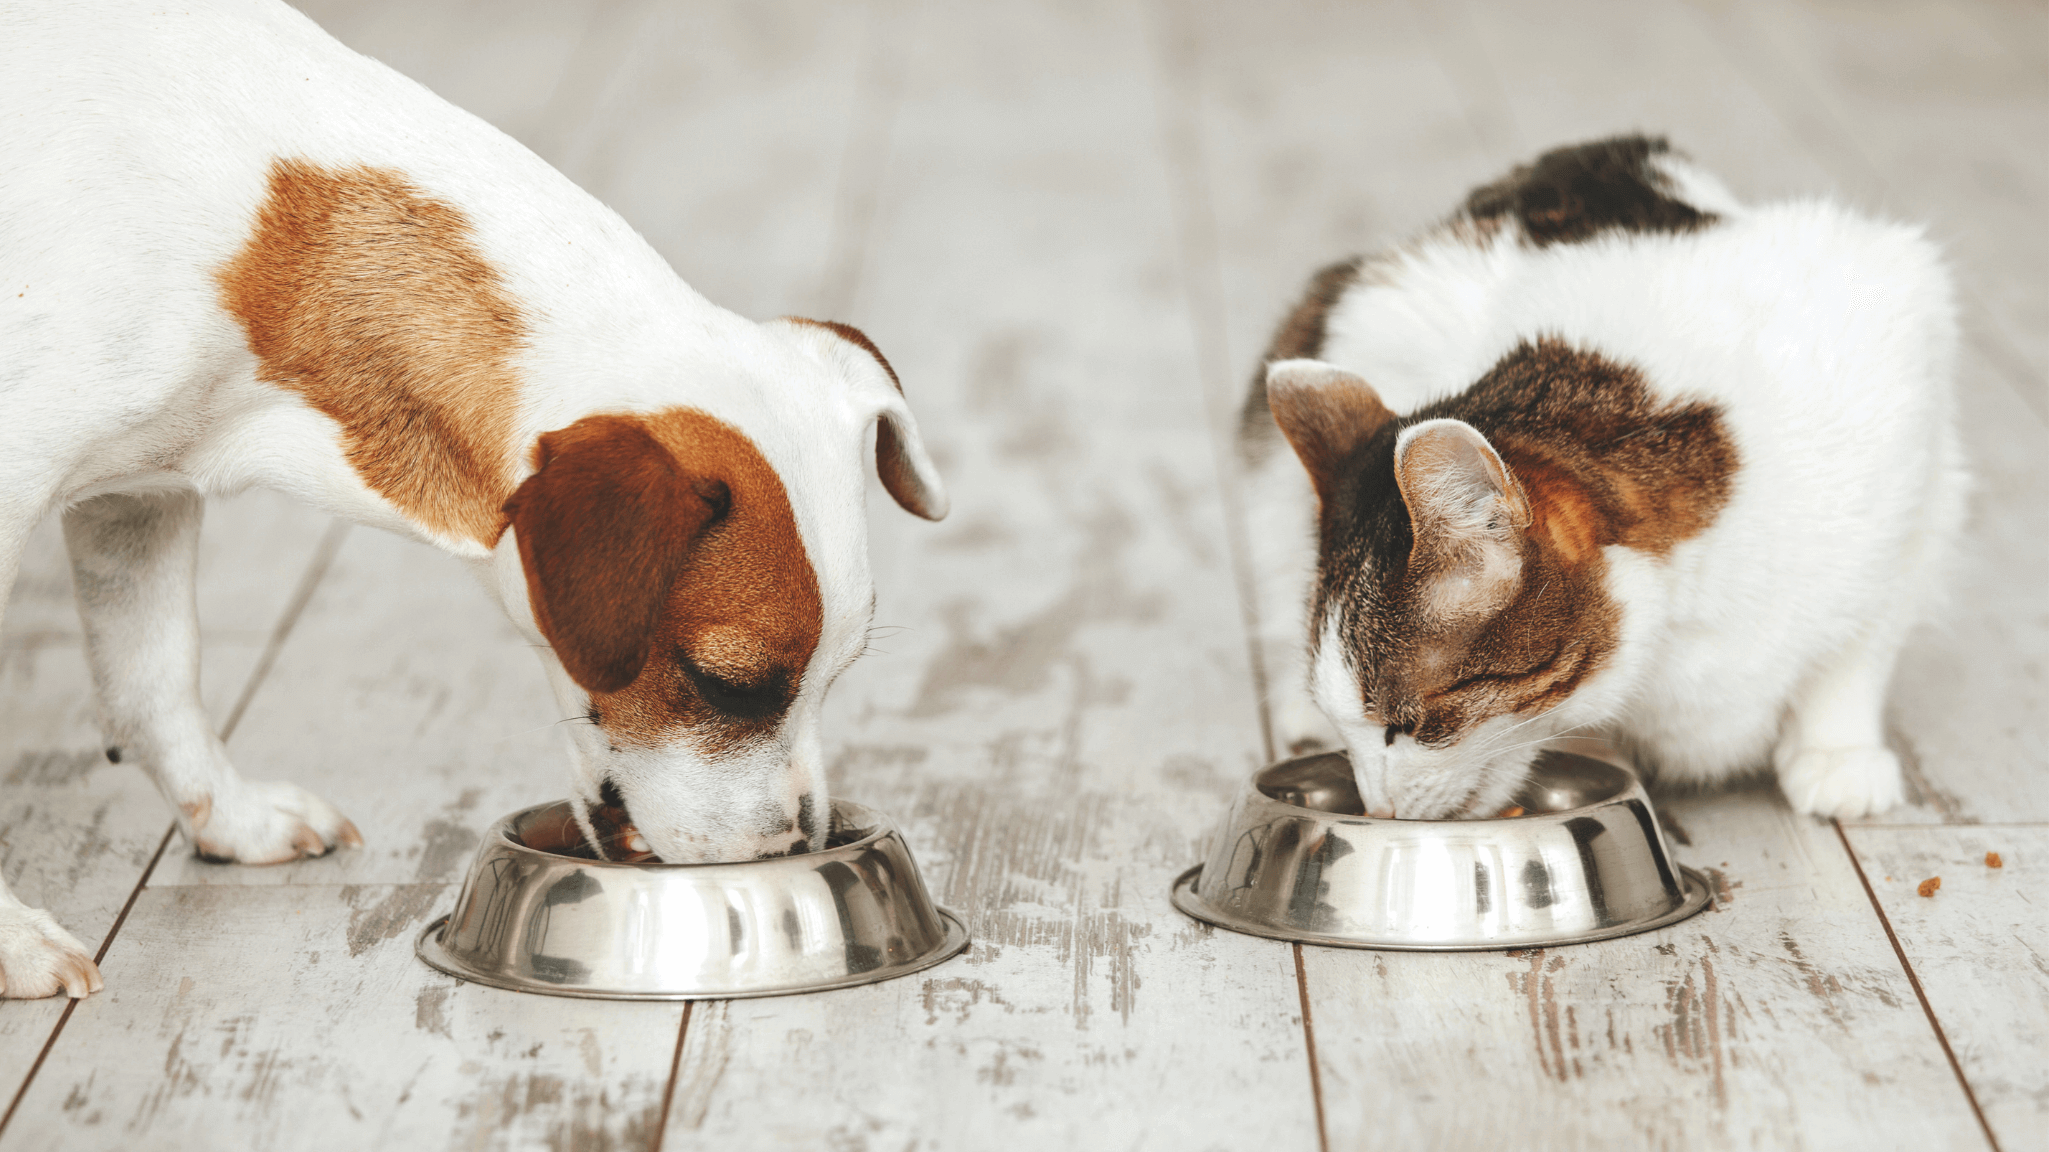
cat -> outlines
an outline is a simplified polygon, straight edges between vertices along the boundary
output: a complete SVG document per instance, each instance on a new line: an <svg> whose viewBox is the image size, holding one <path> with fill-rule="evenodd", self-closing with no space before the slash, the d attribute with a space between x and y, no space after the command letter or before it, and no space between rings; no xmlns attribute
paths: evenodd
<svg viewBox="0 0 2049 1152"><path fill-rule="evenodd" d="M1244 409L1238 441L1276 741L1294 751L1344 747L1369 814L1410 818L1483 817L1510 804L1542 742L1568 733L1607 735L1663 780L1704 784L1771 765L1792 808L1823 817L1877 814L1902 801L1902 772L1881 730L1886 684L1909 629L1934 608L1964 514L1968 486L1950 384L1957 335L1951 283L1937 249L1917 229L1873 220L1818 198L1750 207L1659 138L1625 136L1556 149L1469 194L1453 217L1403 247L1325 267L1278 329Z"/></svg>

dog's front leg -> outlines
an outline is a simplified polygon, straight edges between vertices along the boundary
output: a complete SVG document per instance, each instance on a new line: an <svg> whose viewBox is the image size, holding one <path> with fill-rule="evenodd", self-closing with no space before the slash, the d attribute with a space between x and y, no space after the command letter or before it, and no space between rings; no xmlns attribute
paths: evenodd
<svg viewBox="0 0 2049 1152"><path fill-rule="evenodd" d="M267 865L325 853L335 846L360 846L361 838L354 826L324 801L289 783L245 781L236 773L200 702L195 584L197 543L204 499L189 491L99 497L67 510L63 525L110 759L139 764L176 809L178 826L203 859Z"/></svg>
<svg viewBox="0 0 2049 1152"><path fill-rule="evenodd" d="M19 999L43 998L61 992L80 999L103 986L90 949L55 921L47 911L22 904L0 876L0 997ZM7 593L12 589L23 545L42 513L43 503L31 496L26 498L18 477L10 476L0 491L0 613L4 613Z"/></svg>

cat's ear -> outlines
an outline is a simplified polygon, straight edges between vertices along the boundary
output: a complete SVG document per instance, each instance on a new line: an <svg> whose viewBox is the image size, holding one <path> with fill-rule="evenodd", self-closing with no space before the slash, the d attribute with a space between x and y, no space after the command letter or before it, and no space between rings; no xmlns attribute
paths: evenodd
<svg viewBox="0 0 2049 1152"><path fill-rule="evenodd" d="M1408 568L1423 590L1423 603L1431 615L1446 623L1478 614L1490 614L1505 606L1519 586L1522 562L1521 534L1533 521L1527 495L1484 436L1465 422L1435 418L1404 429L1395 443L1396 480L1410 516L1413 542Z"/></svg>
<svg viewBox="0 0 2049 1152"><path fill-rule="evenodd" d="M1278 360L1267 366L1265 380L1268 403L1276 423L1307 470L1320 499L1328 502L1344 462L1395 417L1364 378L1325 362L1309 359Z"/></svg>

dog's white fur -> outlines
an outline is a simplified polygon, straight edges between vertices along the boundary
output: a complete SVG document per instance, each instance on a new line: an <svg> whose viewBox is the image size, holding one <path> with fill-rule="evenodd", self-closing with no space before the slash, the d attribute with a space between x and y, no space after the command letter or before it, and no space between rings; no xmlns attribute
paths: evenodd
<svg viewBox="0 0 2049 1152"><path fill-rule="evenodd" d="M289 391L261 382L243 331L221 305L216 273L248 241L273 160L396 169L428 196L458 206L528 322L514 440L522 473L536 437L595 412L628 413L688 405L744 432L780 476L820 587L823 633L782 730L738 755L712 762L681 741L657 752L616 753L596 728L576 725L572 756L578 791L591 796L602 773L617 777L641 832L665 859L745 858L791 845L754 829L747 816L765 806L791 812L807 792L823 813L827 795L816 720L826 686L862 650L873 599L866 552L864 440L879 417L888 421L940 510L944 499L902 399L877 361L816 326L749 322L700 298L622 221L513 140L398 74L343 47L298 13L270 0L204 0L167 6L120 0L0 7L0 266L9 278L0 294L0 589L11 587L25 538L48 509L62 508L107 740L151 774L190 838L192 809L205 806L207 841L246 863L324 852L349 834L340 813L294 786L240 780L198 702L193 559L203 499L261 484L341 516L422 539L468 561L541 653L566 715L581 715L590 702L549 653L536 625L512 532L494 549L423 528L366 485L344 458L337 424ZM82 995L100 986L88 950L41 911L24 907L0 886L0 967L7 996Z"/></svg>
<svg viewBox="0 0 2049 1152"><path fill-rule="evenodd" d="M1715 178L1668 154L1654 159L1681 199L1724 219L1696 233L1610 233L1583 243L1525 247L1513 220L1482 244L1448 229L1378 258L1330 310L1322 360L1362 376L1395 414L1464 390L1521 340L1550 335L1640 368L1655 396L1716 403L1740 459L1732 497L1709 529L1660 559L1619 546L1607 549L1608 590L1624 614L1611 663L1557 709L1536 717L1499 717L1446 749L1393 738L1365 714L1358 670L1331 620L1306 619L1316 555L1315 496L1303 468L1285 447L1251 463L1247 502L1276 735L1284 747L1345 746L1370 812L1422 816L1496 812L1510 800L1539 741L1570 731L1601 731L1624 741L1669 780L1705 782L1771 763L1796 810L1835 817L1879 813L1902 800L1901 771L1880 727L1887 681L1908 631L1934 604L1963 519L1967 487L1950 383L1956 338L1952 289L1937 252L1915 229L1872 221L1828 202L1804 201L1745 209ZM1330 371L1314 362L1280 362L1270 372Z"/></svg>

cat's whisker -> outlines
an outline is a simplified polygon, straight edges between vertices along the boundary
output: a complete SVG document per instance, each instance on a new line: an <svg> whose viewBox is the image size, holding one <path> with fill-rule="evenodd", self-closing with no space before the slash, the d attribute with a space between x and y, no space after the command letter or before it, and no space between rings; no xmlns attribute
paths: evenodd
<svg viewBox="0 0 2049 1152"><path fill-rule="evenodd" d="M1517 731L1548 716L1562 705L1554 706L1521 721L1487 737L1483 743L1475 750L1483 753Z"/></svg>
<svg viewBox="0 0 2049 1152"><path fill-rule="evenodd" d="M1499 759L1522 749L1544 744L1568 734L1589 727L1591 723L1581 723L1539 739L1527 741L1504 749L1492 750L1489 754L1490 759Z"/></svg>

